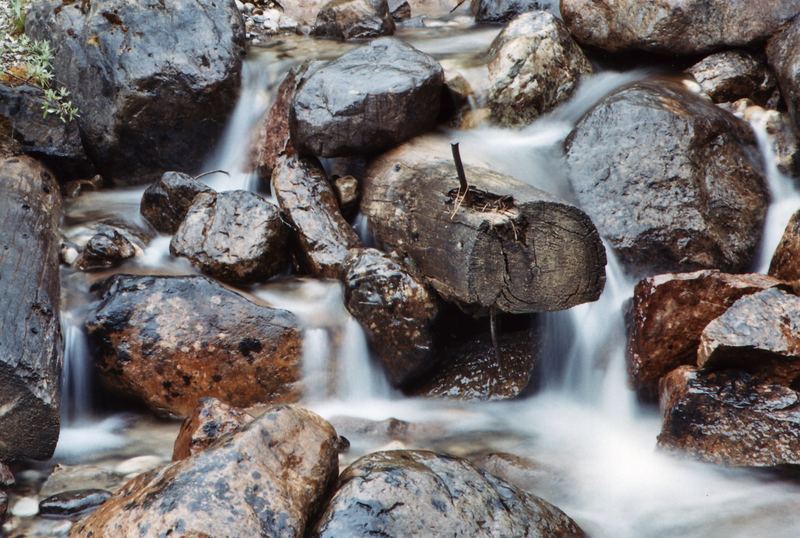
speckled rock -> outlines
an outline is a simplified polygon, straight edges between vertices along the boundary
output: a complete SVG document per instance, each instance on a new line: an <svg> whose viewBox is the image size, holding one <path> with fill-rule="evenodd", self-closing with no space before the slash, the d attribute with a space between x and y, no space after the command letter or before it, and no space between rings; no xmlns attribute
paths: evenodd
<svg viewBox="0 0 800 538"><path fill-rule="evenodd" d="M777 278L785 280L795 280L800 279L800 211L794 213L786 227L779 243L774 253L770 263L769 274Z"/></svg>
<svg viewBox="0 0 800 538"><path fill-rule="evenodd" d="M513 19L493 43L490 49L489 76L490 84L489 103L493 119L504 125L518 126L530 123L537 117L551 110L573 94L582 76L592 73L592 67L584 53L572 38L563 22L547 12L536 11L523 14Z"/></svg>
<svg viewBox="0 0 800 538"><path fill-rule="evenodd" d="M185 217L196 196L201 193L212 193L212 189L200 181L187 174L179 172L165 172L160 179L148 187L143 194L140 206L140 212L151 225L158 231L165 234L174 234Z"/></svg>
<svg viewBox="0 0 800 538"><path fill-rule="evenodd" d="M89 239L75 263L78 268L85 271L106 269L116 267L137 254L137 248L127 235L119 230L106 226L103 229Z"/></svg>
<svg viewBox="0 0 800 538"><path fill-rule="evenodd" d="M278 406L270 409L261 417L239 432L222 438L208 449L160 470L141 475L129 482L96 512L73 527L70 536L74 538L140 536L276 537L303 538L307 526L334 485L338 472L336 445L337 437L332 427L319 416L298 407Z"/></svg>
<svg viewBox="0 0 800 538"><path fill-rule="evenodd" d="M72 490L53 495L42 500L39 504L39 513L44 516L51 517L71 517L85 514L96 509L104 503L112 496L111 492L100 489L85 489L83 490Z"/></svg>
<svg viewBox="0 0 800 538"><path fill-rule="evenodd" d="M313 36L347 40L356 40L373 38L381 36L392 35L395 29L394 20L389 12L387 0L331 0L319 11L312 32Z"/></svg>
<svg viewBox="0 0 800 538"><path fill-rule="evenodd" d="M640 398L645 401L656 401L658 397L658 383L661 378L680 365L694 365L697 361L697 350L703 330L712 321L724 313L738 298L779 285L781 281L767 276L754 274L734 275L712 270L705 270L690 273L666 274L644 279L637 284L628 317L628 369L632 383Z"/></svg>
<svg viewBox="0 0 800 538"><path fill-rule="evenodd" d="M235 284L247 284L266 280L286 268L289 258L288 242L289 229L281 218L278 208L259 195L248 191L237 190L223 193L202 193L197 195L170 243L170 254L185 257L203 272L223 281Z"/></svg>
<svg viewBox="0 0 800 538"><path fill-rule="evenodd" d="M296 400L299 396L301 337L296 318L289 312L257 305L204 277L172 277L116 275L105 282L102 299L87 319L86 326L101 376L111 387L136 396L157 412L187 417L202 396L213 396L232 405L244 407L261 402L284 402Z"/></svg>
<svg viewBox="0 0 800 538"><path fill-rule="evenodd" d="M244 411L226 404L215 398L207 397L200 400L199 404L184 421L179 432L174 445L173 456L174 461L186 458L207 448L223 435L237 431L253 420L253 417Z"/></svg>
<svg viewBox="0 0 800 538"><path fill-rule="evenodd" d="M425 451L388 451L369 454L359 459L342 472L336 493L327 506L311 535L316 538L386 536L454 536L475 537L524 536L535 538L581 537L585 534L566 514L538 497L528 494L492 475L479 470L466 460Z"/></svg>
<svg viewBox="0 0 800 538"><path fill-rule="evenodd" d="M727 102L732 102L742 98L749 98L756 102L763 104L769 99L776 87L775 77L762 59L752 53L741 50L729 50L710 55L686 70L700 85L703 91L716 103Z"/></svg>

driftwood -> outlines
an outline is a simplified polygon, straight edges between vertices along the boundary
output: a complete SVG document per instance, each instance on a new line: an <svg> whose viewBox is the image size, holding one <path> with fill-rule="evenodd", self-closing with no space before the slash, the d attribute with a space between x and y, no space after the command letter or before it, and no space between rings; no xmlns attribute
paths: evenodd
<svg viewBox="0 0 800 538"><path fill-rule="evenodd" d="M313 276L327 278L343 278L344 265L348 258L348 250L361 245L358 237L340 213L336 196L322 168L314 158L302 158L294 156L285 156L278 159L272 178L272 188L280 206L294 228L298 239L302 265Z"/></svg>
<svg viewBox="0 0 800 538"><path fill-rule="evenodd" d="M525 183L485 168L467 165L464 170L470 186L466 194L461 190L455 164L448 157L447 148L432 148L422 140L405 145L376 159L367 170L362 206L377 242L387 251L395 251L412 259L441 297L471 313L484 314L492 309L508 313L527 313L559 310L597 299L604 288L606 255L600 237L588 216L579 209Z"/></svg>
<svg viewBox="0 0 800 538"><path fill-rule="evenodd" d="M62 346L59 315L60 306L59 245L58 225L61 214L61 201L58 184L52 174L43 166L29 157L20 156L0 159L0 304L4 305L0 313L0 441L0 461L21 458L49 459L53 452L59 435L60 374L62 359Z"/></svg>

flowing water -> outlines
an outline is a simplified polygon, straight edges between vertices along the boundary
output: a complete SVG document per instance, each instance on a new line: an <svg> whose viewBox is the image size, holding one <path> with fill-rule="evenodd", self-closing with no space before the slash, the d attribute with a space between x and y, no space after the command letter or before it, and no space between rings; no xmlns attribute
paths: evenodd
<svg viewBox="0 0 800 538"><path fill-rule="evenodd" d="M634 286L608 249L607 284L600 301L542 316L544 356L541 366L543 388L536 397L511 402L489 403L432 402L404 398L391 389L368 351L363 331L342 305L342 290L338 283L288 278L247 290L257 300L296 312L305 330L304 367L308 388L304 403L329 418L344 415L381 420L389 417L436 425L440 434L433 440L409 441L406 445L440 449L464 455L481 450L507 450L535 461L540 472L534 491L563 509L593 536L609 537L766 536L800 536L800 488L793 484L740 471L724 470L660 454L655 445L661 422L656 409L639 406L626 382L623 310ZM645 70L622 73L604 72L587 79L571 101L522 131L485 127L471 131L443 133L449 138L461 141L464 154L566 199L572 199L561 158L561 144L577 120L598 99L620 85L649 76ZM223 140L202 171L225 170L202 178L218 190L258 189L245 167L248 143L255 123L268 106L276 84L290 66L306 57L330 58L344 49L288 38L273 50L255 54L245 65L242 95ZM89 280L104 277L65 273L65 288L80 300L70 301L63 318L66 340L64 391L66 424L57 456L89 456L124 443L122 418L92 417L90 360L82 328L87 306ZM478 80L486 70L479 58L498 30L442 29L436 33L426 30L402 34L414 44L439 58L445 66L462 65ZM138 205L143 188L86 194L69 206L67 236L78 237L92 223L109 217L139 226ZM790 179L777 172L763 126L754 125L768 165L770 187L774 199L765 228L764 253L757 269L763 271L790 215L800 204L800 198ZM189 263L169 257L169 237L156 237L141 255L118 271L195 274ZM353 456L379 447L354 441ZM356 224L362 238L369 235L363 218Z"/></svg>

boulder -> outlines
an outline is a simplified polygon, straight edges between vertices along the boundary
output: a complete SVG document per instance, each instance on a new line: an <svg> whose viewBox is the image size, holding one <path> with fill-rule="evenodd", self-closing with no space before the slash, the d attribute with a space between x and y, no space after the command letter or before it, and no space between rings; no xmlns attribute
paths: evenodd
<svg viewBox="0 0 800 538"><path fill-rule="evenodd" d="M337 437L333 428L319 416L300 408L277 405L239 432L225 436L208 449L161 469L141 475L129 482L98 510L74 526L70 535L74 538L87 538L105 536L230 536L271 538L276 536L301 538L335 483L338 472Z"/></svg>
<svg viewBox="0 0 800 538"><path fill-rule="evenodd" d="M63 349L60 324L59 225L62 214L62 204L58 184L50 171L29 156L0 158L0 304L5 305L0 313L0 432L0 462L21 458L47 459L52 456L59 434L60 410L60 380Z"/></svg>
<svg viewBox="0 0 800 538"><path fill-rule="evenodd" d="M394 21L398 22L406 20L410 18L412 14L411 7L408 0L387 0L387 7Z"/></svg>
<svg viewBox="0 0 800 538"><path fill-rule="evenodd" d="M749 98L758 103L765 104L775 90L776 84L775 78L771 71L762 60L754 54L743 50L729 50L709 55L686 70L700 85L704 93L708 95L715 103L732 102L742 98Z"/></svg>
<svg viewBox="0 0 800 538"><path fill-rule="evenodd" d="M212 189L200 181L187 174L179 172L165 172L160 179L149 186L144 192L140 205L140 214L159 232L171 235L177 232L179 226L184 219L196 196L201 193L213 193Z"/></svg>
<svg viewBox="0 0 800 538"><path fill-rule="evenodd" d="M244 407L261 402L284 402L297 400L299 393L302 339L295 316L286 311L257 305L204 277L172 277L115 275L106 282L101 301L89 315L86 326L101 376L108 385L140 399L157 412L178 416L188 416L202 396L212 396L232 405Z"/></svg>
<svg viewBox="0 0 800 538"><path fill-rule="evenodd" d="M184 421L175 441L173 453L173 461L187 458L207 448L222 436L240 430L244 426L252 421L253 417L244 411L211 397L201 398L198 405Z"/></svg>
<svg viewBox="0 0 800 538"><path fill-rule="evenodd" d="M772 152L772 157L779 172L792 177L800 177L800 149L792 120L786 112L764 108L754 104L750 99L740 99L730 105L733 113L752 125L763 126L767 136L767 141Z"/></svg>
<svg viewBox="0 0 800 538"><path fill-rule="evenodd" d="M658 383L661 378L680 365L693 365L697 363L697 352L702 332L708 324L720 316L741 297L780 285L781 281L767 276L754 274L736 275L721 273L715 270L704 270L691 273L665 274L641 280L635 287L632 304L628 313L628 343L627 347L628 369L633 386L642 401L656 401L658 396Z"/></svg>
<svg viewBox="0 0 800 538"><path fill-rule="evenodd" d="M128 235L119 230L109 226L105 227L89 239L75 263L78 268L84 271L108 269L119 265L137 254L137 247L131 240ZM141 246L138 251L141 252Z"/></svg>
<svg viewBox="0 0 800 538"><path fill-rule="evenodd" d="M800 279L800 211L794 213L786 227L779 243L775 251L771 260L768 273L777 278L783 280L791 281Z"/></svg>
<svg viewBox="0 0 800 538"><path fill-rule="evenodd" d="M537 497L528 494L492 475L481 471L464 459L425 451L389 451L371 453L357 460L341 473L336 493L329 502L311 535L320 538L347 536L352 537L385 536L452 536L490 537L505 536L558 537L579 537L585 535L575 522L556 507Z"/></svg>
<svg viewBox="0 0 800 538"><path fill-rule="evenodd" d="M392 384L400 386L431 369L434 363L434 356L432 327L438 314L438 298L421 280L382 252L374 249L360 249L353 253L345 268L344 280L345 304L350 313L363 327L375 353L382 363Z"/></svg>
<svg viewBox="0 0 800 538"><path fill-rule="evenodd" d="M46 517L50 517L67 518L82 515L95 510L113 496L111 492L100 489L84 489L67 491L57 494L48 497L39 502L39 514Z"/></svg>
<svg viewBox="0 0 800 538"><path fill-rule="evenodd" d="M762 381L745 372L730 370L702 372L688 366L681 366L662 379L660 404L663 415L663 426L657 442L661 449L681 452L703 461L729 466L766 467L800 464L800 395L793 389L782 385Z"/></svg>
<svg viewBox="0 0 800 538"><path fill-rule="evenodd" d="M713 268L732 273L746 271L756 253L768 203L762 159L750 126L677 83L663 79L632 84L605 97L581 119L566 140L565 147L570 181L580 204L593 220L601 235L616 252L626 271L635 276Z"/></svg>
<svg viewBox="0 0 800 538"><path fill-rule="evenodd" d="M444 78L442 68L436 60L400 40L392 38L381 38L348 52L315 71L298 90L292 107L291 130L293 139L301 151L324 157L370 154L385 150L433 127L438 117Z"/></svg>
<svg viewBox="0 0 800 538"><path fill-rule="evenodd" d="M622 51L635 49L672 55L683 54L699 54L723 48L744 46L767 38L800 12L800 7L795 0L772 0L768 2L717 0L656 0L645 2L638 0L561 0L561 13L571 32L579 42L609 51Z"/></svg>
<svg viewBox="0 0 800 538"><path fill-rule="evenodd" d="M193 170L199 168L224 128L237 97L245 38L243 20L233 1L176 0L171 2L115 0L63 4L60 0L45 0L32 4L26 20L26 33L33 38L50 41L54 55L52 63L56 79L67 88L80 114L78 121L85 147L103 176L122 183L148 183L157 179L164 170Z"/></svg>
<svg viewBox="0 0 800 538"><path fill-rule="evenodd" d="M312 30L312 36L323 37L349 41L367 39L394 34L395 25L386 0L331 0L318 12L315 24Z"/></svg>
<svg viewBox="0 0 800 538"><path fill-rule="evenodd" d="M493 119L504 125L517 126L529 124L537 117L551 110L571 96L577 87L582 76L592 73L593 69L588 59L569 33L563 22L546 11L534 11L515 17L495 40L490 48L489 77L490 84L489 103Z"/></svg>
<svg viewBox="0 0 800 538"><path fill-rule="evenodd" d="M542 10L551 12L555 14L559 13L559 0L471 0L470 8L476 22L481 23L505 23L511 20L518 15L529 12Z"/></svg>
<svg viewBox="0 0 800 538"><path fill-rule="evenodd" d="M769 63L776 75L783 99L790 115L794 122L796 131L800 132L800 16L787 27L770 39L766 50ZM800 8L794 1L795 13L800 12Z"/></svg>
<svg viewBox="0 0 800 538"><path fill-rule="evenodd" d="M344 265L348 257L348 249L361 245L357 235L341 214L335 194L322 167L314 157L285 156L278 159L272 178L272 189L279 204L295 232L300 265L312 275L321 278L343 278L345 269Z"/></svg>
<svg viewBox="0 0 800 538"><path fill-rule="evenodd" d="M702 333L697 354L697 365L702 369L736 368L773 382L780 382L788 386L796 386L796 380L800 382L800 297L777 288L770 288L741 298L728 308L726 312L708 324Z"/></svg>
<svg viewBox="0 0 800 538"><path fill-rule="evenodd" d="M0 121L8 124L12 135L20 144L21 151L36 158L53 171L62 183L81 177L92 176L94 168L83 149L77 120L65 122L53 114L43 115L42 107L45 102L42 89L29 85L9 86L0 84Z"/></svg>
<svg viewBox="0 0 800 538"><path fill-rule="evenodd" d="M170 242L170 253L174 256L186 257L200 270L223 281L235 284L246 284L263 281L277 274L286 268L289 258L288 240L290 231L281 218L278 208L259 195L248 191L239 190L221 193L202 193L196 196L183 221Z"/></svg>

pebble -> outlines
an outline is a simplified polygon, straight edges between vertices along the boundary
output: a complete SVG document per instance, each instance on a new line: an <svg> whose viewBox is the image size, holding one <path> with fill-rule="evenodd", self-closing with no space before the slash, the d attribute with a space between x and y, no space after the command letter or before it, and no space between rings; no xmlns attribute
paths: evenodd
<svg viewBox="0 0 800 538"><path fill-rule="evenodd" d="M161 464L163 460L160 457L152 455L145 455L128 459L120 463L114 468L114 472L121 475L137 475L150 470Z"/></svg>
<svg viewBox="0 0 800 538"><path fill-rule="evenodd" d="M17 500L12 507L11 514L18 517L32 517L38 514L39 510L39 500L35 497L22 497Z"/></svg>
<svg viewBox="0 0 800 538"><path fill-rule="evenodd" d="M109 491L98 489L85 489L81 490L67 491L49 497L43 500L39 504L39 510L42 515L46 515L54 517L67 517L83 513L95 509L107 501L112 495Z"/></svg>

